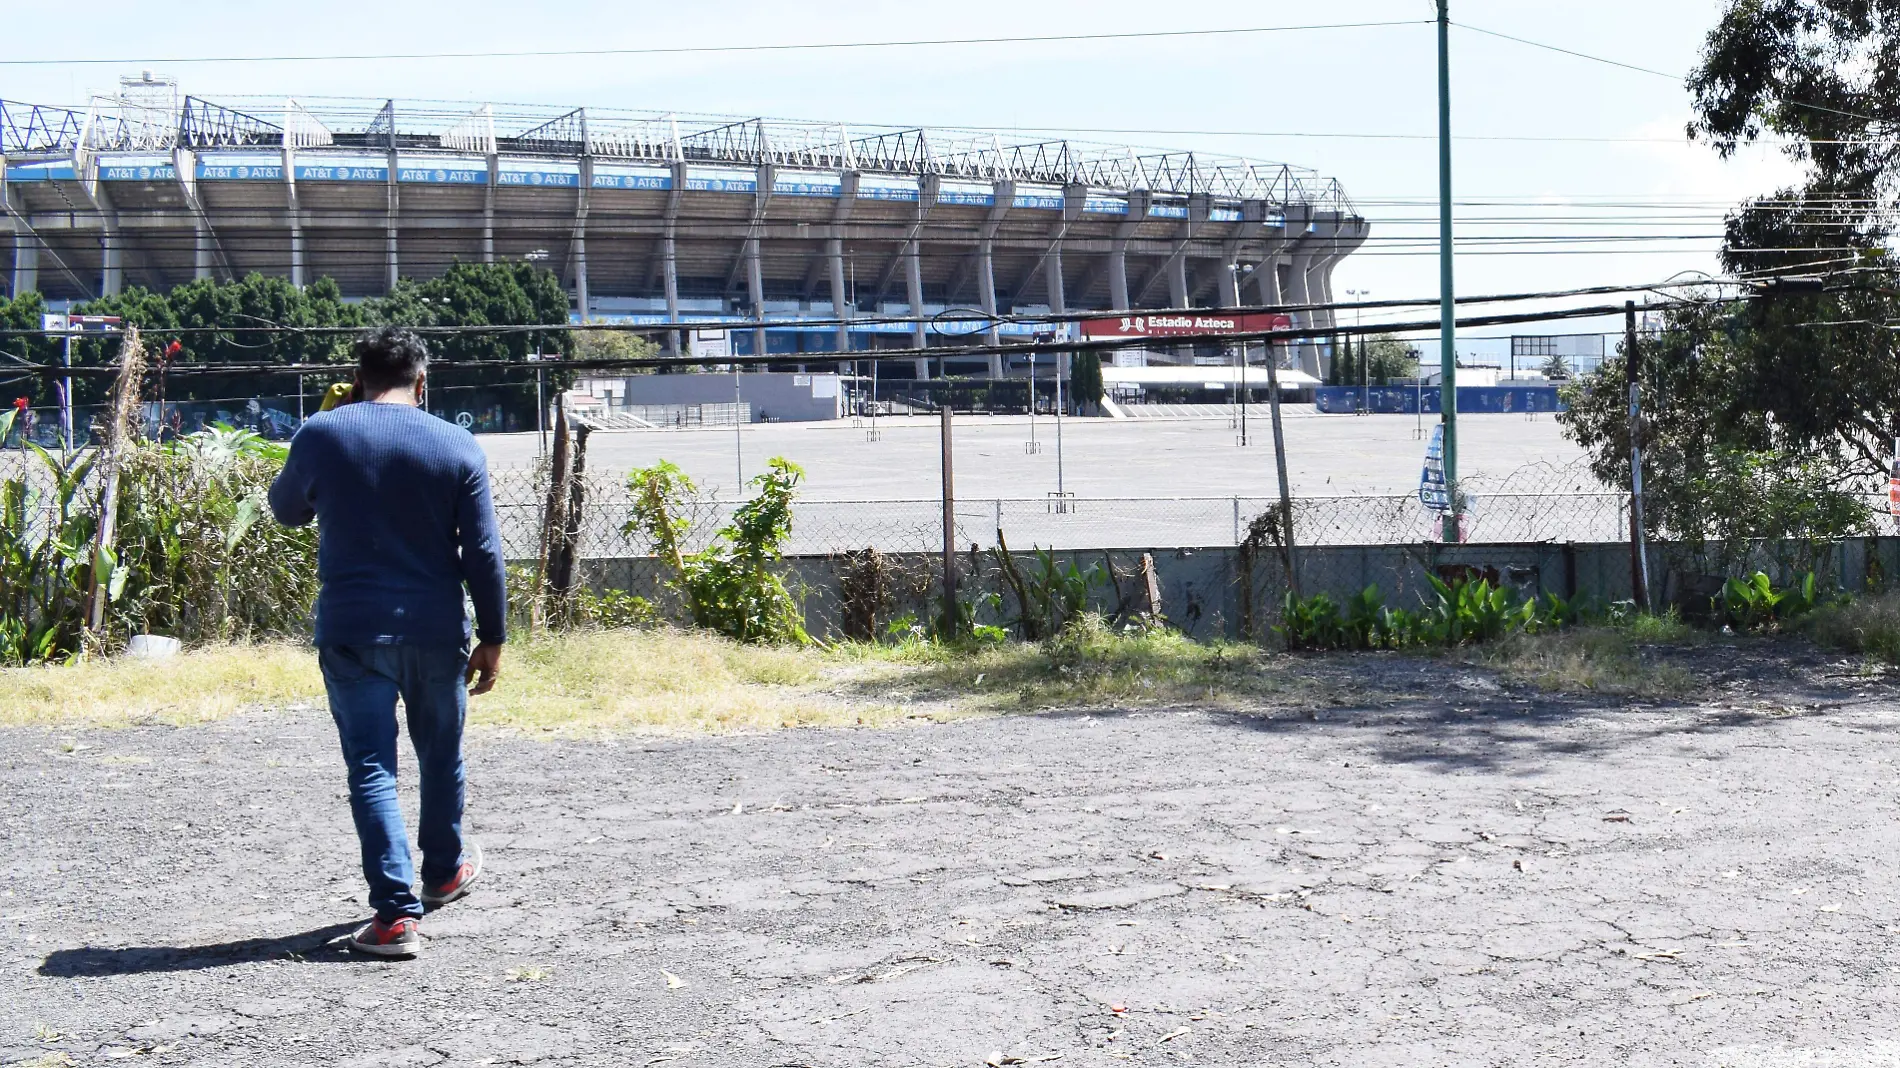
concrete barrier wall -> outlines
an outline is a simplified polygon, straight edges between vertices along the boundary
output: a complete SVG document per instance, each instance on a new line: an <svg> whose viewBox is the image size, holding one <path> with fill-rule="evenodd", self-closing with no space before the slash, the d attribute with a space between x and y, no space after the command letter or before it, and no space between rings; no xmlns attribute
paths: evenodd
<svg viewBox="0 0 1900 1068"><path fill-rule="evenodd" d="M1605 604L1630 598L1631 554L1625 543L1421 544L1308 548L1295 554L1302 595L1324 593L1339 600L1376 585L1394 606L1422 605L1431 594L1428 576L1466 568L1529 596L1555 595ZM1224 547L1152 550L1164 614L1175 627L1196 639L1239 638L1247 631L1247 600L1241 593L1248 562L1238 548ZM844 638L842 589L856 565L846 556L786 558L781 575L803 607L809 631L824 638ZM1853 591L1885 588L1900 572L1900 537L1850 539L1824 549L1816 573L1829 588ZM877 614L877 629L906 614L925 619L938 610L940 563L938 554L896 553L883 556L889 595ZM1140 577L1142 550L1059 551L1051 557L1059 565L1117 575L1094 588L1091 606L1109 615L1145 606L1145 586ZM675 611L659 560L645 557L583 560L583 578L594 590L625 589ZM980 608L979 619L1000 624L1015 618L1018 609L991 554L965 552L959 556L960 590L967 599L1001 595L1001 605ZM1271 550L1252 561L1252 633L1263 638L1278 618L1287 587L1279 552ZM1692 595L1691 573L1670 564L1683 556L1672 545L1652 545L1649 560L1656 603L1679 602ZM1784 546L1762 546L1760 566L1782 583L1799 578L1772 563ZM1040 567L1035 556L1017 556L1018 569L1027 573Z"/></svg>

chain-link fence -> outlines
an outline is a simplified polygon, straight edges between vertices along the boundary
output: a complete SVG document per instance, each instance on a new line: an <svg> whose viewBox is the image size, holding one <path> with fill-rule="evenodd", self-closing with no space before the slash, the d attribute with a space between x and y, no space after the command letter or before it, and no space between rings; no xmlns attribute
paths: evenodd
<svg viewBox="0 0 1900 1068"><path fill-rule="evenodd" d="M1052 496L960 499L954 505L956 547L995 547L1000 538L1013 548L1097 549L1217 547L1240 545L1255 517L1279 507L1278 498L1250 496L1149 498ZM940 551L944 541L942 501L929 499L801 500L796 503L787 555L829 555L871 548L887 553ZM1595 542L1620 540L1628 535L1628 495L1603 492L1541 493L1513 492L1468 497L1460 540L1488 542ZM1423 506L1415 495L1302 497L1294 501L1295 544L1320 546L1412 543L1442 539L1441 515ZM632 508L624 472L591 471L586 474L579 554L586 559L645 555L650 550L638 535L622 533ZM524 465L493 470L494 494L509 558L532 559L538 548L547 488L545 467ZM687 542L689 550L706 545L740 502L709 500L697 504Z"/></svg>
<svg viewBox="0 0 1900 1068"><path fill-rule="evenodd" d="M1429 593L1428 575L1473 571L1533 594L1547 591L1612 599L1629 596L1629 495L1595 489L1530 492L1520 486L1575 484L1573 471L1529 470L1492 483L1489 492L1469 493L1456 545L1445 540L1441 515L1410 495L1300 497L1292 505L1300 592L1344 596L1374 584L1399 601ZM1000 542L1033 568L1035 549L1101 572L1107 581L1098 594L1108 608L1133 602L1144 554L1153 554L1171 619L1192 635L1265 633L1289 584L1279 530L1277 497L1247 496L1161 498L1045 496L958 499L953 509L956 558L970 590L999 592ZM847 612L848 590L873 578L893 591L884 619L929 612L940 580L944 509L937 498L796 501L783 571L817 632L832 632ZM665 615L679 615L670 577L646 536L630 526L634 505L626 470L596 468L580 476L573 525L579 579L587 586L625 591L648 600ZM528 581L539 558L551 482L546 462L493 467L491 479L505 556ZM1749 548L1749 565L1792 574L1809 568L1845 585L1874 580L1875 572L1900 574L1900 559L1883 564L1888 547L1792 543ZM27 478L27 538L44 538L54 509L50 471L31 453L0 450L0 479ZM705 549L731 520L739 501L703 498L688 505L682 551ZM1672 545L1652 547L1653 587L1662 593L1707 578ZM1870 515L1885 512L1885 497L1869 497Z"/></svg>

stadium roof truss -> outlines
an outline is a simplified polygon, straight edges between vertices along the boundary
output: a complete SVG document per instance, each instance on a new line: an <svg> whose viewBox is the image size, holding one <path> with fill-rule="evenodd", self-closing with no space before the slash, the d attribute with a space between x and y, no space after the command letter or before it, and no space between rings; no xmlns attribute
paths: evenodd
<svg viewBox="0 0 1900 1068"><path fill-rule="evenodd" d="M1318 210L1357 214L1338 181L1296 166L1180 151L1146 150L1057 139L1030 140L998 132L888 128L865 129L834 123L633 113L579 108L565 111L508 106L349 100L279 101L244 109L189 96L178 99L173 82L127 78L117 96L96 96L85 112L0 100L0 155L87 155L106 152L289 146L295 148L330 146L593 157L662 163L693 163L845 170L957 179L1085 186L1113 193L1141 190L1165 196L1191 196L1311 205Z"/></svg>

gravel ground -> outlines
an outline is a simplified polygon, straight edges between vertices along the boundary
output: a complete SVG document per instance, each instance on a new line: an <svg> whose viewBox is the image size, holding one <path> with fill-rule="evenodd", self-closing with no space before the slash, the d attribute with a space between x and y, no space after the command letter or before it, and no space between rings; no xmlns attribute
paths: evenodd
<svg viewBox="0 0 1900 1068"><path fill-rule="evenodd" d="M722 739L561 742L486 735L471 741L471 823L488 850L482 889L428 919L426 955L411 964L352 960L334 942L364 913L335 740L321 710L287 709L190 729L0 732L0 1063L91 1064L119 1058L211 1065L651 1064L773 1066L1187 1063L1230 1065L1899 1065L1900 908L1894 886L1900 772L1891 744L1900 711L1887 689L1815 654L1742 647L1698 655L1753 668L1708 705L1663 708L1534 697L1462 670L1379 656L1338 668L1452 696L1308 713L1155 710L1031 715L879 730L814 730Z"/></svg>

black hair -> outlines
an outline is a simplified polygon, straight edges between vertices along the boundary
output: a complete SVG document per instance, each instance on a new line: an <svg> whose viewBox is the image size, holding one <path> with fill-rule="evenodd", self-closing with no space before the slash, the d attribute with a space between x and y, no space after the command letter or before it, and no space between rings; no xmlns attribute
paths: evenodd
<svg viewBox="0 0 1900 1068"><path fill-rule="evenodd" d="M428 363L428 351L422 339L410 330L394 326L384 326L358 338L352 349L352 356L357 365L357 376L365 392L378 393L413 385L425 371Z"/></svg>

